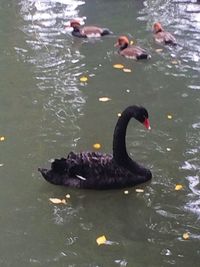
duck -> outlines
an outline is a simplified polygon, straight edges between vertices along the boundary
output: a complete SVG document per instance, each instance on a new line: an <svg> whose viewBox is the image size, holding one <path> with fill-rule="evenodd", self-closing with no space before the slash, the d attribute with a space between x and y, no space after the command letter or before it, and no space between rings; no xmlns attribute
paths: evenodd
<svg viewBox="0 0 200 267"><path fill-rule="evenodd" d="M127 58L135 59L139 60L140 59L148 59L152 57L142 48L138 46L132 45L131 45L127 36L120 36L117 41L117 43L113 46L118 47L119 47L118 53L123 56Z"/></svg>
<svg viewBox="0 0 200 267"><path fill-rule="evenodd" d="M103 28L95 26L81 26L81 24L79 20L71 20L70 23L70 27L72 27L73 28L72 35L76 37L82 38L99 37L111 34L113 34L109 29L105 28Z"/></svg>
<svg viewBox="0 0 200 267"><path fill-rule="evenodd" d="M170 33L164 30L161 24L162 23L157 22L153 24L153 28L154 36L155 41L161 44L170 45L177 45L177 42L175 37Z"/></svg>
<svg viewBox="0 0 200 267"><path fill-rule="evenodd" d="M99 190L116 189L131 187L149 181L152 177L151 171L135 161L128 155L126 148L126 135L127 127L131 118L133 118L144 125L148 129L150 129L150 125L148 111L143 107L134 105L128 107L122 112L120 117L119 117L114 130L113 139L113 154L102 153L94 151L78 152L80 153L70 152L66 158L55 159L51 164L51 169L42 168L38 168L38 170L44 178L47 181L55 185L59 185L68 187Z"/></svg>

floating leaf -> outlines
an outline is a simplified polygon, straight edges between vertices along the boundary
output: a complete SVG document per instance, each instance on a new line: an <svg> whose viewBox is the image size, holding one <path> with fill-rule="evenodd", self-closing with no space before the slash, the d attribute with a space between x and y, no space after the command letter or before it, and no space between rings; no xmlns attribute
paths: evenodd
<svg viewBox="0 0 200 267"><path fill-rule="evenodd" d="M70 197L70 194L66 194L65 198L66 197L68 199L70 199L71 195Z"/></svg>
<svg viewBox="0 0 200 267"><path fill-rule="evenodd" d="M177 184L175 187L175 189L176 191L184 189L182 188L184 187L180 184Z"/></svg>
<svg viewBox="0 0 200 267"><path fill-rule="evenodd" d="M179 62L175 60L172 60L171 63L175 65L179 64Z"/></svg>
<svg viewBox="0 0 200 267"><path fill-rule="evenodd" d="M124 194L129 194L129 192L130 191L126 190L125 189Z"/></svg>
<svg viewBox="0 0 200 267"><path fill-rule="evenodd" d="M94 145L93 143L93 148L98 149L102 148L101 147L101 144L97 143L95 143Z"/></svg>
<svg viewBox="0 0 200 267"><path fill-rule="evenodd" d="M171 114L168 114L167 117L168 119L172 119L173 118Z"/></svg>
<svg viewBox="0 0 200 267"><path fill-rule="evenodd" d="M83 82L87 82L88 80L89 79L85 76L81 76L83 77L80 77L80 81Z"/></svg>
<svg viewBox="0 0 200 267"><path fill-rule="evenodd" d="M124 65L120 64L114 64L113 67L117 69L123 69L124 67Z"/></svg>
<svg viewBox="0 0 200 267"><path fill-rule="evenodd" d="M106 239L105 235L103 235L99 237L96 239L97 244L100 245L105 244L107 240Z"/></svg>
<svg viewBox="0 0 200 267"><path fill-rule="evenodd" d="M1 136L0 139L0 141L5 141L5 137L3 136Z"/></svg>
<svg viewBox="0 0 200 267"><path fill-rule="evenodd" d="M171 148L166 148L166 149L168 152L171 151Z"/></svg>
<svg viewBox="0 0 200 267"><path fill-rule="evenodd" d="M55 204L66 204L66 200L65 199L53 198L49 198L50 201Z"/></svg>
<svg viewBox="0 0 200 267"><path fill-rule="evenodd" d="M104 102L106 102L112 100L108 97L101 97L100 96L99 101Z"/></svg>
<svg viewBox="0 0 200 267"><path fill-rule="evenodd" d="M158 53L162 52L164 50L162 49L156 49L155 51Z"/></svg>
<svg viewBox="0 0 200 267"><path fill-rule="evenodd" d="M188 232L187 232L183 234L183 238L184 240L188 240L190 237Z"/></svg>
<svg viewBox="0 0 200 267"><path fill-rule="evenodd" d="M135 191L139 193L143 193L144 191L144 189L137 188Z"/></svg>
<svg viewBox="0 0 200 267"><path fill-rule="evenodd" d="M127 73L133 72L132 71L132 70L127 68L123 68L123 71Z"/></svg>

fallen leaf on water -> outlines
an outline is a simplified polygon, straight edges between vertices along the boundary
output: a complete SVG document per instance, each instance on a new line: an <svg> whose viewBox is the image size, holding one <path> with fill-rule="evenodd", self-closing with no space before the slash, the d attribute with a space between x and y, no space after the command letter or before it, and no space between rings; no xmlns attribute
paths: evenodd
<svg viewBox="0 0 200 267"><path fill-rule="evenodd" d="M130 70L132 69L125 68L123 68L123 71L127 73L133 72Z"/></svg>
<svg viewBox="0 0 200 267"><path fill-rule="evenodd" d="M175 190L178 191L183 189L183 186L181 184L177 184L175 187Z"/></svg>
<svg viewBox="0 0 200 267"><path fill-rule="evenodd" d="M172 119L173 118L171 114L168 114L167 117L168 119Z"/></svg>
<svg viewBox="0 0 200 267"><path fill-rule="evenodd" d="M97 244L100 245L105 244L107 240L106 239L105 235L103 235L99 237L96 239Z"/></svg>
<svg viewBox="0 0 200 267"><path fill-rule="evenodd" d="M171 151L171 148L166 148L166 149L168 152Z"/></svg>
<svg viewBox="0 0 200 267"><path fill-rule="evenodd" d="M162 49L156 49L155 51L158 53L162 52L164 50Z"/></svg>
<svg viewBox="0 0 200 267"><path fill-rule="evenodd" d="M124 67L124 65L120 64L114 64L113 67L117 69L123 69Z"/></svg>
<svg viewBox="0 0 200 267"><path fill-rule="evenodd" d="M188 232L187 232L183 234L183 238L184 240L188 240L189 238L190 237Z"/></svg>
<svg viewBox="0 0 200 267"><path fill-rule="evenodd" d="M83 82L87 82L88 80L89 79L85 76L81 76L83 77L80 77L80 81Z"/></svg>
<svg viewBox="0 0 200 267"><path fill-rule="evenodd" d="M101 147L101 144L97 143L95 143L94 145L93 143L93 148L98 149L102 148Z"/></svg>
<svg viewBox="0 0 200 267"><path fill-rule="evenodd" d="M99 101L104 102L106 102L112 100L108 97L101 97L100 96Z"/></svg>
<svg viewBox="0 0 200 267"><path fill-rule="evenodd" d="M130 191L126 190L125 189L124 194L129 194L129 192Z"/></svg>
<svg viewBox="0 0 200 267"><path fill-rule="evenodd" d="M66 197L68 199L71 197L70 194L66 194L65 198Z"/></svg>
<svg viewBox="0 0 200 267"><path fill-rule="evenodd" d="M50 201L55 204L66 204L66 200L65 199L53 198L49 198Z"/></svg>
<svg viewBox="0 0 200 267"><path fill-rule="evenodd" d="M0 139L0 141L5 141L5 137L3 136L1 136Z"/></svg>
<svg viewBox="0 0 200 267"><path fill-rule="evenodd" d="M171 63L175 65L179 63L178 61L174 60L172 60Z"/></svg>
<svg viewBox="0 0 200 267"><path fill-rule="evenodd" d="M144 191L144 189L140 189L138 187L135 191L139 193L143 193Z"/></svg>

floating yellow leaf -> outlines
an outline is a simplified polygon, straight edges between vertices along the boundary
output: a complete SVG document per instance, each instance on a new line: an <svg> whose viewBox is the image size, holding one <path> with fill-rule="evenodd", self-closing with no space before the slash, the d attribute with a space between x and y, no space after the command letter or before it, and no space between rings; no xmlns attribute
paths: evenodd
<svg viewBox="0 0 200 267"><path fill-rule="evenodd" d="M143 193L144 191L144 189L137 188L135 191L139 193Z"/></svg>
<svg viewBox="0 0 200 267"><path fill-rule="evenodd" d="M129 194L129 192L130 191L126 190L125 189L124 194Z"/></svg>
<svg viewBox="0 0 200 267"><path fill-rule="evenodd" d="M100 245L105 244L107 240L106 239L105 235L103 235L99 237L96 239L97 244Z"/></svg>
<svg viewBox="0 0 200 267"><path fill-rule="evenodd" d="M183 234L183 238L184 240L188 240L189 238L190 237L188 232L187 232Z"/></svg>
<svg viewBox="0 0 200 267"><path fill-rule="evenodd" d="M172 60L171 63L175 65L179 63L178 61L174 60Z"/></svg>
<svg viewBox="0 0 200 267"><path fill-rule="evenodd" d="M155 51L158 53L162 52L164 50L162 49L156 49Z"/></svg>
<svg viewBox="0 0 200 267"><path fill-rule="evenodd" d="M176 191L184 189L182 188L184 187L180 184L177 184L175 187L175 189Z"/></svg>
<svg viewBox="0 0 200 267"><path fill-rule="evenodd" d="M68 199L71 197L70 194L66 194L68 195L64 196Z"/></svg>
<svg viewBox="0 0 200 267"><path fill-rule="evenodd" d="M173 118L171 114L168 114L167 117L168 119L172 119Z"/></svg>
<svg viewBox="0 0 200 267"><path fill-rule="evenodd" d="M106 102L112 100L108 97L101 97L100 96L99 101L104 102Z"/></svg>
<svg viewBox="0 0 200 267"><path fill-rule="evenodd" d="M83 77L80 77L80 81L83 82L87 82L88 80L89 79L85 76L81 76Z"/></svg>
<svg viewBox="0 0 200 267"><path fill-rule="evenodd" d="M124 67L124 65L120 64L114 64L113 67L117 69L123 69Z"/></svg>
<svg viewBox="0 0 200 267"><path fill-rule="evenodd" d="M123 71L127 73L130 73L131 71L131 69L125 68L123 68Z"/></svg>
<svg viewBox="0 0 200 267"><path fill-rule="evenodd" d="M65 199L53 198L49 198L50 201L55 204L66 204L66 200Z"/></svg>
<svg viewBox="0 0 200 267"><path fill-rule="evenodd" d="M97 143L95 143L94 145L93 143L93 148L98 149L102 148L101 147L101 144Z"/></svg>
<svg viewBox="0 0 200 267"><path fill-rule="evenodd" d="M5 141L5 137L3 136L1 136L0 139L0 141Z"/></svg>

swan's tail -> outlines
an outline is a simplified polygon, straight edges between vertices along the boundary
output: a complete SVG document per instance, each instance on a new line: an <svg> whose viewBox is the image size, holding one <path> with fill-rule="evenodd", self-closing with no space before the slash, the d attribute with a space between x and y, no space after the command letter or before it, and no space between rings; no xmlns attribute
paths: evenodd
<svg viewBox="0 0 200 267"><path fill-rule="evenodd" d="M67 164L66 159L62 158L60 159L55 159L53 163L52 161L51 168L51 169L42 168L38 168L38 170L42 175L45 179L46 180L51 183L56 185L60 185L64 183L63 181L64 177L63 179L64 176L66 180L67 178Z"/></svg>
<svg viewBox="0 0 200 267"><path fill-rule="evenodd" d="M56 159L52 162L51 166L51 170L56 173L61 174L66 172L68 167L67 163L65 158L60 158L62 159Z"/></svg>

